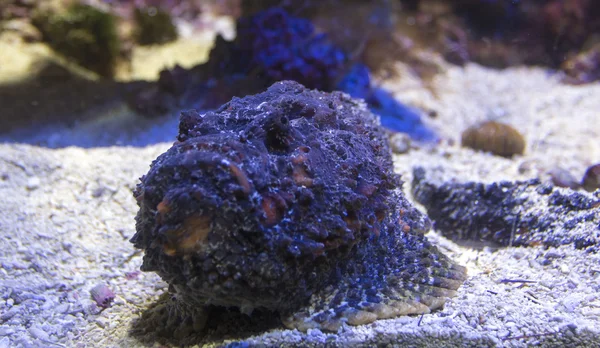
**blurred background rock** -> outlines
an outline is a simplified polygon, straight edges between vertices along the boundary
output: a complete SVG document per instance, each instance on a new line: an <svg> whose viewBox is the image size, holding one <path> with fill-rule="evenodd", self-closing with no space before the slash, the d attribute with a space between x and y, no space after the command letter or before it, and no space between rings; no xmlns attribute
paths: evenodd
<svg viewBox="0 0 600 348"><path fill-rule="evenodd" d="M227 70L221 61L252 62L259 58L238 54L264 54L280 48L282 42L265 39L270 46L243 52L235 42L236 30L257 28L274 37L279 29L297 37L286 41L290 64L302 51L305 56L302 68L322 64L332 50L339 50L341 58L326 82L317 82L309 75L278 74L283 78L293 78L307 85L327 90L341 89L370 103L372 110L391 120L386 124L396 131L410 131L420 127L419 110L394 106L382 111L380 106L389 105L394 96L374 92L381 82L400 73L395 64L401 61L409 67L408 73L427 84L444 71L446 64L463 65L472 62L499 69L523 65L544 66L560 74L565 83L580 84L600 79L600 3L592 0L559 1L555 0L515 1L493 0L397 0L351 1L331 0L313 1L259 0L169 0L80 0L0 0L0 102L3 106L0 122L0 135L14 130L50 124L72 125L92 119L135 113L143 117L159 117L185 107L209 108L236 95L258 92L276 77L264 80L264 70L257 75L256 64L247 69ZM273 7L278 7L285 12L289 23L274 29L244 24ZM309 26L305 34L299 34L295 25ZM414 131L416 137L435 139L432 135ZM244 79L230 79L241 72L247 75Z"/></svg>

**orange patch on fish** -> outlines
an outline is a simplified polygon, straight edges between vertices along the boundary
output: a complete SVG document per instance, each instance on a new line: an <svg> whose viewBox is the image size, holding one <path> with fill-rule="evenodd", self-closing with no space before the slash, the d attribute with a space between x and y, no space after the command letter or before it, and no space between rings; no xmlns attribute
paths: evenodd
<svg viewBox="0 0 600 348"><path fill-rule="evenodd" d="M158 213L162 215L167 213L170 212L171 209L166 199L163 199L157 206L156 208Z"/></svg>
<svg viewBox="0 0 600 348"><path fill-rule="evenodd" d="M248 178L245 172L236 165L234 163L230 163L229 168L233 174L239 184L242 188L242 190L245 195L249 194L251 190L251 186Z"/></svg>
<svg viewBox="0 0 600 348"><path fill-rule="evenodd" d="M210 216L194 216L186 218L181 228L172 230L167 232L166 236L168 240L163 246L163 252L170 256L177 254L185 254L199 250L210 232L212 220Z"/></svg>
<svg viewBox="0 0 600 348"><path fill-rule="evenodd" d="M313 179L309 177L309 176L305 169L303 168L299 165L298 165L294 167L293 172L293 178L296 183L296 184L308 187L311 187L313 184Z"/></svg>

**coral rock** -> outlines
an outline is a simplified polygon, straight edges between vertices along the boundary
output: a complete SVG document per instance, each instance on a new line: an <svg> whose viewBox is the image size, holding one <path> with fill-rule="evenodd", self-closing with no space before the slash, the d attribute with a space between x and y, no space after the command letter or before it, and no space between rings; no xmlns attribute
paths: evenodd
<svg viewBox="0 0 600 348"><path fill-rule="evenodd" d="M426 207L429 216L434 220L435 228L447 237L457 241L478 241L489 242L505 246L533 246L538 245L555 246L571 244L577 248L597 252L600 248L600 198L586 193L582 193L545 184L536 179L520 182L512 182L506 181L487 184L476 182L459 182L447 178L441 179L443 172L427 171L417 167L414 171L413 192L415 199Z"/></svg>

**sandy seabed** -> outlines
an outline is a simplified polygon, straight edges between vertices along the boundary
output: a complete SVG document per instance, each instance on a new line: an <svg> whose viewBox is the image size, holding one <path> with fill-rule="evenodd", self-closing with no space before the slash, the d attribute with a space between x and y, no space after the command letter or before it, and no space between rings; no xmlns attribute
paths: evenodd
<svg viewBox="0 0 600 348"><path fill-rule="evenodd" d="M565 246L554 248L475 248L459 245L432 231L428 236L444 252L469 269L469 278L443 310L428 315L376 321L370 325L342 328L337 334L312 330L306 333L284 329L276 320L260 315L252 319L233 312L226 312L204 332L181 340L157 338L139 317L166 291L166 285L155 274L138 272L142 257L127 240L134 234L137 207L131 193L139 177L146 172L151 161L168 148L176 133L176 117L158 122L138 122L126 115L67 129L57 129L50 132L13 139L1 138L0 152L0 347L119 347L196 345L241 347L254 346L366 346L381 345L418 347L437 346L600 346L600 255ZM572 86L561 84L555 74L536 68L519 68L497 71L470 64L464 68L449 67L426 87L399 64L402 78L383 82L401 100L438 116L424 119L444 140L437 146L414 146L408 153L394 156L396 169L406 179L405 190L409 196L413 167L441 168L460 181L472 180L486 182L540 178L547 181L549 171L560 166L580 179L588 165L600 162L600 84ZM525 155L507 159L460 148L460 131L473 124L490 118L510 124L522 132L528 142ZM117 295L111 307L102 310L91 298L90 290L103 283ZM125 144L119 147L101 147L114 142ZM138 334L146 328L150 333Z"/></svg>

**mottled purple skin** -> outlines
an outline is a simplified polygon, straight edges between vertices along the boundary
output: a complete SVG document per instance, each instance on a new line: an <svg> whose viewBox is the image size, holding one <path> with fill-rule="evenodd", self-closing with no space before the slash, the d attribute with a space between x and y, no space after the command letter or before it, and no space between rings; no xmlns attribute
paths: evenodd
<svg viewBox="0 0 600 348"><path fill-rule="evenodd" d="M146 250L142 270L157 272L185 303L239 307L244 313L260 307L291 315L306 307L310 297L317 312L324 308L332 309L314 320L321 323L388 300L400 290L406 298L426 302L425 295L448 295L444 290L430 290L428 285L455 290L464 278L464 270L441 255L421 234L430 227L429 220L410 205L401 193L399 176L394 173L388 142L377 118L360 103L341 93L326 93L308 90L295 82L280 82L258 95L233 100L214 112L202 115L192 111L182 113L178 143L154 161L148 174L143 177L135 192L140 209L136 218L137 234L131 239L136 247Z"/></svg>

